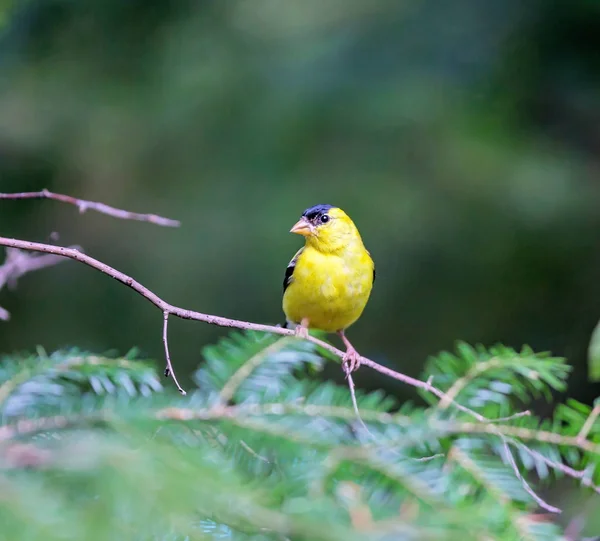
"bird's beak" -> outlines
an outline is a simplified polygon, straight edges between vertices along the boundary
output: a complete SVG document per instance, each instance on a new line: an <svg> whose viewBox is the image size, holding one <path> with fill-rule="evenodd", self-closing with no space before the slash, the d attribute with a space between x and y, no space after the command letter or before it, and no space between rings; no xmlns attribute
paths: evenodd
<svg viewBox="0 0 600 541"><path fill-rule="evenodd" d="M312 234L312 227L310 223L303 217L291 228L290 232L293 233L299 234L306 237Z"/></svg>

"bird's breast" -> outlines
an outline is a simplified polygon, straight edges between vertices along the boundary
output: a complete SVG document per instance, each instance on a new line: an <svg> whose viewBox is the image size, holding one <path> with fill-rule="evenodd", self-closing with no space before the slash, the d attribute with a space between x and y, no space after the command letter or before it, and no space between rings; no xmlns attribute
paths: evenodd
<svg viewBox="0 0 600 541"><path fill-rule="evenodd" d="M373 267L369 256L361 258L341 257L329 254L323 254L307 249L297 261L291 282L284 295L283 303L287 318L291 321L298 322L307 317L311 327L331 332L348 327L360 316L369 298L373 279Z"/></svg>
<svg viewBox="0 0 600 541"><path fill-rule="evenodd" d="M320 257L302 262L297 269L299 275L298 280L312 284L312 294L327 300L333 300L340 297L349 298L361 296L370 291L372 283L372 269L368 261L364 262L357 260L349 260L334 256Z"/></svg>

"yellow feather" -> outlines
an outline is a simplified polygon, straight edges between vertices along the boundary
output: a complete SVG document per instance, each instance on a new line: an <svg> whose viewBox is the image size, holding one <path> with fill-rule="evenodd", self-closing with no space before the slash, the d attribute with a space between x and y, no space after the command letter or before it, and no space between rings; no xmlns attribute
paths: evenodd
<svg viewBox="0 0 600 541"><path fill-rule="evenodd" d="M295 256L296 262L289 284L285 290L283 298L283 309L289 322L299 323L307 317L309 327L329 332L334 332L348 328L360 317L367 303L372 289L374 277L374 263L364 245L356 227L350 218L339 208L332 208L327 211L330 222L316 225L306 237L305 247Z"/></svg>

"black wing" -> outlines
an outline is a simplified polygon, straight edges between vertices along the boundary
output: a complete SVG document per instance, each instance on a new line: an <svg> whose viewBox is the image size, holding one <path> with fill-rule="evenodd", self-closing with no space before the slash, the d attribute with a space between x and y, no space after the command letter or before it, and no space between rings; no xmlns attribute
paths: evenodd
<svg viewBox="0 0 600 541"><path fill-rule="evenodd" d="M375 283L376 275L376 270L374 266L373 271L373 279L372 283L374 284Z"/></svg>
<svg viewBox="0 0 600 541"><path fill-rule="evenodd" d="M298 259L304 248L301 248L294 256L287 266L283 282L283 291L284 293L292 281L293 273Z"/></svg>

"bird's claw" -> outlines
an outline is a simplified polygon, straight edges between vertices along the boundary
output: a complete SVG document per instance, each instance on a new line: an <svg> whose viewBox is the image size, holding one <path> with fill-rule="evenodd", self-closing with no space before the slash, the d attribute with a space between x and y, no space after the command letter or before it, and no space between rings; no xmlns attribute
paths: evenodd
<svg viewBox="0 0 600 541"><path fill-rule="evenodd" d="M358 369L361 363L360 360L360 356L357 351L353 348L348 348L344 355L342 359L343 368L347 376Z"/></svg>

